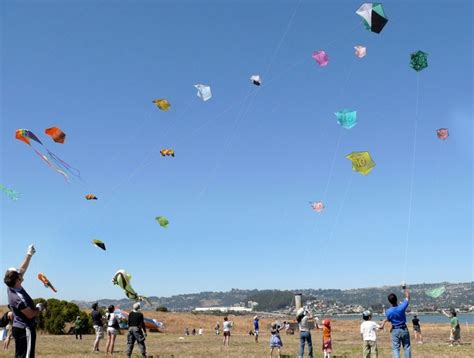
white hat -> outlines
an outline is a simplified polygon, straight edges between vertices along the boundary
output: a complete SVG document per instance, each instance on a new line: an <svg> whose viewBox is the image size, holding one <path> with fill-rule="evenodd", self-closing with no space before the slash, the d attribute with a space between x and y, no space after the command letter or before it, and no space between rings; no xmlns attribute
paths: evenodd
<svg viewBox="0 0 474 358"><path fill-rule="evenodd" d="M140 310L141 306L139 302L137 302L133 304L133 310L137 311Z"/></svg>
<svg viewBox="0 0 474 358"><path fill-rule="evenodd" d="M300 308L299 310L298 308L297 315L298 316L303 315L305 311L304 308Z"/></svg>
<svg viewBox="0 0 474 358"><path fill-rule="evenodd" d="M254 317L255 320L258 319L258 316L257 315L255 316Z"/></svg>

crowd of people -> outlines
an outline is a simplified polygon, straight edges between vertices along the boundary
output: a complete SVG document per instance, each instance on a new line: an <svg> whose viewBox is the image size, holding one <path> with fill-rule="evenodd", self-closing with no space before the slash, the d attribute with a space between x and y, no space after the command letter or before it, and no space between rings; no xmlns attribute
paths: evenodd
<svg viewBox="0 0 474 358"><path fill-rule="evenodd" d="M23 279L32 258L36 251L34 245L29 245L26 255L19 268L9 268L5 274L4 281L7 287L8 305L11 311L5 313L0 320L2 331L3 349L8 350L11 339L15 340L15 358L35 358L37 316L45 309L41 303L35 304L32 299L22 285ZM393 358L399 358L401 348L406 358L411 358L411 348L410 335L407 325L406 313L410 300L410 293L406 285L402 286L406 298L399 304L397 294L391 293L387 297L391 307L385 311L385 319L379 323L374 322L370 310L362 313L363 322L360 326L360 332L363 343L362 350L364 358L373 358L378 356L377 338L376 331L384 328L386 323L390 323L391 342ZM322 330L322 350L325 358L330 358L332 352L331 323L328 319L323 320L320 326L318 318L314 319L311 312L304 308L300 308L297 312L296 320L300 331L298 357L304 357L305 346L309 357L313 357L313 345L311 332L313 328ZM113 355L116 337L120 332L120 326L115 313L115 307L110 304L104 317L101 313L96 302L92 307L91 317L95 334L95 338L92 351L99 352L100 341L104 338L104 323L106 322L106 332L107 336L106 353ZM143 357L147 357L145 341L147 334L140 303L136 302L128 317L127 356L131 357L136 342ZM276 322L272 323L270 327L270 357L276 349L279 357L283 344L280 334L281 329L290 330L290 324L285 321L282 325ZM455 310L442 313L450 318L450 346L461 343L461 327ZM224 346L228 347L230 343L231 331L235 324L225 316L222 324L223 342ZM420 321L416 315L411 319L417 343L423 344ZM83 327L81 317L77 316L74 326L74 331L76 339L82 340ZM255 342L259 343L260 321L259 317L255 316L252 323ZM221 335L221 324L217 322L215 328L215 335ZM203 328L199 327L198 335L203 335ZM185 335L189 335L189 329L185 328ZM196 335L196 329L192 328L192 335Z"/></svg>

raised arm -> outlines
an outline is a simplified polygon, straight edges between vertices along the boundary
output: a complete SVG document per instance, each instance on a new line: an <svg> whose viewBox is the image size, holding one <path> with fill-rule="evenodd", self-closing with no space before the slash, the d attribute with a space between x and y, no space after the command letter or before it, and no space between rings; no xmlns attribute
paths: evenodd
<svg viewBox="0 0 474 358"><path fill-rule="evenodd" d="M31 258L34 254L36 251L33 244L32 244L28 247L26 255L22 263L19 268L20 273L23 275L24 275L28 268Z"/></svg>

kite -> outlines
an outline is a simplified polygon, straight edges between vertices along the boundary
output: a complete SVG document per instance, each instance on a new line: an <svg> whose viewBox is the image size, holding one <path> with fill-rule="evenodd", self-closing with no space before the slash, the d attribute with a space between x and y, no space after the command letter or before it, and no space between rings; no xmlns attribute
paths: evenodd
<svg viewBox="0 0 474 358"><path fill-rule="evenodd" d="M93 194L89 194L85 195L86 200L98 200L98 198Z"/></svg>
<svg viewBox="0 0 474 358"><path fill-rule="evenodd" d="M444 286L442 286L437 288L425 291L425 294L430 297L434 298L438 298L439 297L445 293L446 289Z"/></svg>
<svg viewBox="0 0 474 358"><path fill-rule="evenodd" d="M446 128L440 128L436 130L437 133L437 137L442 140L446 140L448 138L449 134L448 129Z"/></svg>
<svg viewBox="0 0 474 358"><path fill-rule="evenodd" d="M43 273L38 273L38 279L43 283L46 288L50 288L52 290L56 293L57 291L48 279Z"/></svg>
<svg viewBox="0 0 474 358"><path fill-rule="evenodd" d="M359 45L354 47L355 51L355 55L359 58L362 58L366 56L367 50L366 52L366 47Z"/></svg>
<svg viewBox="0 0 474 358"><path fill-rule="evenodd" d="M80 172L62 160L48 149L39 139L34 133L29 130L25 129L18 129L15 134L15 138L21 141L30 146L39 157L47 163L49 167L64 176L67 182L69 179L69 173L75 177L80 178ZM44 154L32 147L30 140L34 141L42 146L47 153Z"/></svg>
<svg viewBox="0 0 474 358"><path fill-rule="evenodd" d="M337 122L344 128L349 129L353 128L357 123L357 113L358 112L350 110L344 109L342 110L335 113L335 114L337 118Z"/></svg>
<svg viewBox="0 0 474 358"><path fill-rule="evenodd" d="M159 216L154 219L159 223L161 227L167 228L167 227L169 223L168 219L166 217L162 216Z"/></svg>
<svg viewBox="0 0 474 358"><path fill-rule="evenodd" d="M418 51L416 52L411 54L410 67L414 69L414 70L418 72L428 67L428 61L427 63L428 54L422 51Z"/></svg>
<svg viewBox="0 0 474 358"><path fill-rule="evenodd" d="M15 191L11 189L6 188L6 187L1 184L0 185L0 190L2 190L11 200L16 201L20 199L21 193Z"/></svg>
<svg viewBox="0 0 474 358"><path fill-rule="evenodd" d="M353 171L357 171L363 175L368 175L372 170L375 166L375 162L372 159L369 153L370 152L364 151L366 152L353 152L347 155L346 158L352 161L352 167Z"/></svg>
<svg viewBox="0 0 474 358"><path fill-rule="evenodd" d="M148 304L149 303L148 299L146 297L138 295L133 288L132 288L130 283L131 281L132 276L124 270L122 269L116 272L112 279L113 284L118 286L124 290L127 297L127 298L136 300L137 301L141 301L145 300Z"/></svg>
<svg viewBox="0 0 474 358"><path fill-rule="evenodd" d="M324 204L323 203L319 201L320 202L309 202L313 210L317 212L321 212L324 208Z"/></svg>
<svg viewBox="0 0 474 358"><path fill-rule="evenodd" d="M159 151L162 156L170 156L174 157L175 155L175 153L173 149L163 149Z"/></svg>
<svg viewBox="0 0 474 358"><path fill-rule="evenodd" d="M45 130L45 134L51 136L54 141L54 142L63 144L65 140L66 135L60 128L56 127L52 127Z"/></svg>
<svg viewBox="0 0 474 358"><path fill-rule="evenodd" d="M168 100L164 99L157 99L153 101L152 101L159 109L164 111L168 111L171 106L171 105Z"/></svg>
<svg viewBox="0 0 474 358"><path fill-rule="evenodd" d="M105 251L106 251L105 243L100 240L93 240L92 243L96 246L100 248Z"/></svg>
<svg viewBox="0 0 474 358"><path fill-rule="evenodd" d="M258 75L252 75L250 78L250 79L254 85L259 86L262 84L262 81L260 76Z"/></svg>
<svg viewBox="0 0 474 358"><path fill-rule="evenodd" d="M377 33L380 33L388 21L383 10L382 4L378 3L363 3L360 7L355 13L363 18L364 25L367 30Z"/></svg>
<svg viewBox="0 0 474 358"><path fill-rule="evenodd" d="M322 67L327 66L328 62L329 64L329 59L325 51L321 50L322 51L317 51L313 52L312 58Z"/></svg>
<svg viewBox="0 0 474 358"><path fill-rule="evenodd" d="M206 85L200 84L194 85L197 90L198 90L197 95L199 97L204 101L206 101L212 98L212 96L211 87Z"/></svg>

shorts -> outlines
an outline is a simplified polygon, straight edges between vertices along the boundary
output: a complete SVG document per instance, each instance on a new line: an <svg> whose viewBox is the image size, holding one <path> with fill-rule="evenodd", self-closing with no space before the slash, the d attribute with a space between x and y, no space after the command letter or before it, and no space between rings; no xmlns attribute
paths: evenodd
<svg viewBox="0 0 474 358"><path fill-rule="evenodd" d="M107 333L108 335L112 335L116 336L118 334L118 330L116 328L112 327L108 327L107 329Z"/></svg>
<svg viewBox="0 0 474 358"><path fill-rule="evenodd" d="M254 330L254 335L258 336L259 334L259 330Z"/></svg>
<svg viewBox="0 0 474 358"><path fill-rule="evenodd" d="M326 339L328 340L323 340L323 344L322 347L323 351L325 350L327 352L332 352L332 344L331 339Z"/></svg>
<svg viewBox="0 0 474 358"><path fill-rule="evenodd" d="M230 335L230 331L224 331L223 333L224 337L225 337L229 336L230 338L231 333Z"/></svg>
<svg viewBox="0 0 474 358"><path fill-rule="evenodd" d="M421 327L419 326L413 326L414 331L418 333L421 333Z"/></svg>
<svg viewBox="0 0 474 358"><path fill-rule="evenodd" d="M95 329L96 337L97 338L103 338L104 336L103 328L102 326L94 325L93 328Z"/></svg>

